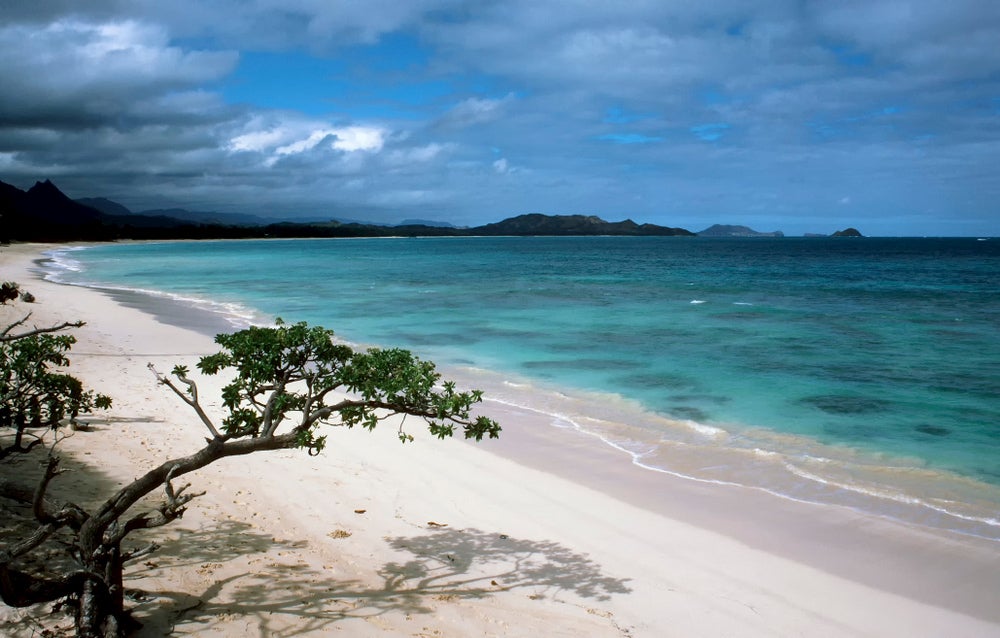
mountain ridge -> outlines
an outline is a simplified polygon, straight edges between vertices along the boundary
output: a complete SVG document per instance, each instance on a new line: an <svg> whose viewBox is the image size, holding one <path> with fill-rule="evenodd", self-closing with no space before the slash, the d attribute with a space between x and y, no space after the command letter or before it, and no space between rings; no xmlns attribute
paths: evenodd
<svg viewBox="0 0 1000 638"><path fill-rule="evenodd" d="M494 223L488 224L470 229L480 235L492 236L503 235L523 236L542 235L621 235L694 236L692 232L679 228L673 228L649 224L640 225L629 219L618 222L608 222L596 216L572 215L546 215L536 213L516 216Z"/></svg>
<svg viewBox="0 0 1000 638"><path fill-rule="evenodd" d="M411 220L401 225L391 226L334 220L323 222L270 221L250 215L191 212L181 209L160 209L135 213L123 205L106 198L85 198L74 201L64 194L49 179L38 183L26 192L0 181L0 240L60 241L79 240L270 237L453 236L501 235L532 236L618 235L625 236L694 236L686 229L636 223L629 219L618 222L608 222L596 216L527 214L472 228L458 228L449 224Z"/></svg>
<svg viewBox="0 0 1000 638"><path fill-rule="evenodd" d="M267 219L250 214L199 212L176 208L134 212L118 202L102 197L70 199L50 180L38 181L27 192L0 180L0 241L107 241L121 239L208 239L287 237L493 236L629 236L784 237L781 231L763 233L744 226L716 224L696 234L683 228L636 222L630 219L610 223L595 215L549 215L538 213L523 214L475 227L456 227L448 223L409 219L397 226L341 220L313 221ZM862 236L855 228L848 228L831 236Z"/></svg>

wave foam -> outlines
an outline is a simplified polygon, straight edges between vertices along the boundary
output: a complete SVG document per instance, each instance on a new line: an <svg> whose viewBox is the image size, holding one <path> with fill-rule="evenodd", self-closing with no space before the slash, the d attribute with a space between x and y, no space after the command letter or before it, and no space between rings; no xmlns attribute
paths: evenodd
<svg viewBox="0 0 1000 638"><path fill-rule="evenodd" d="M255 325L270 325L271 321L243 304L232 302L221 302L198 297L159 290L136 287L108 285L89 281L70 281L63 275L71 273L83 273L85 270L81 262L68 256L70 253L85 250L86 246L75 246L46 252L43 278L54 283L88 288L104 292L134 294L154 298L163 299L185 305L220 316L235 329L240 329Z"/></svg>
<svg viewBox="0 0 1000 638"><path fill-rule="evenodd" d="M688 428L704 436L711 438L717 438L728 434L728 432L724 429L688 420L682 421Z"/></svg>
<svg viewBox="0 0 1000 638"><path fill-rule="evenodd" d="M82 263L68 256L70 253L77 252L85 249L86 247L80 246L77 246L42 252L46 259L43 277L43 279L57 283L64 283L59 275L63 273L73 272L78 273L83 271Z"/></svg>
<svg viewBox="0 0 1000 638"><path fill-rule="evenodd" d="M993 527L1000 527L1000 518L973 516L954 511L914 496L891 490L883 486L879 488L869 487L859 484L850 484L822 477L789 463L784 463L786 469L797 476L820 484L873 498L887 500L897 503L925 508L947 516L971 522L980 523Z"/></svg>

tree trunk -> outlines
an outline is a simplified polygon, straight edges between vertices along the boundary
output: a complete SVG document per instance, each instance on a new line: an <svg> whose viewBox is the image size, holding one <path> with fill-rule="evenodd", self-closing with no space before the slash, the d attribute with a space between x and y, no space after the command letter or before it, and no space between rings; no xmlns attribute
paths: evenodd
<svg viewBox="0 0 1000 638"><path fill-rule="evenodd" d="M116 545L107 553L107 562L105 568L105 581L109 589L108 593L109 597L110 607L116 618L122 618L125 612L124 605L123 567L121 557L121 550L120 545Z"/></svg>
<svg viewBox="0 0 1000 638"><path fill-rule="evenodd" d="M105 584L89 577L83 583L79 601L79 608L76 622L77 638L105 638L104 628L107 620L110 615L109 600Z"/></svg>
<svg viewBox="0 0 1000 638"><path fill-rule="evenodd" d="M102 548L100 558L92 568L93 573L103 575L103 579L87 578L84 582L81 589L77 619L77 638L123 638L139 626L124 609L123 569L120 546L107 549Z"/></svg>

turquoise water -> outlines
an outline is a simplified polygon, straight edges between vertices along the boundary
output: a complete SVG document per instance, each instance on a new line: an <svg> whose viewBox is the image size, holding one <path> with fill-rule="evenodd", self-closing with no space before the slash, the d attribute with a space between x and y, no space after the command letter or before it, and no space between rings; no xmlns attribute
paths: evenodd
<svg viewBox="0 0 1000 638"><path fill-rule="evenodd" d="M406 346L482 388L500 405L528 409L550 424L589 431L646 468L703 480L749 485L801 500L838 503L1000 539L1000 283L1000 241L967 239L745 239L599 238L443 238L210 242L110 245L56 253L50 276L66 282L174 295L230 317L236 325L278 317L326 325L353 343Z"/></svg>

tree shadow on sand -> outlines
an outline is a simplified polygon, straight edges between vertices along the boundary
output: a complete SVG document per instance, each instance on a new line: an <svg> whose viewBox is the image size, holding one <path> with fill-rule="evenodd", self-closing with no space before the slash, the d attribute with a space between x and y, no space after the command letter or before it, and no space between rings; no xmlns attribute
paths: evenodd
<svg viewBox="0 0 1000 638"><path fill-rule="evenodd" d="M43 475L51 445L51 439L48 446L40 445L29 453L10 455L0 463L0 554L28 539L42 527L35 514L31 500ZM98 455L91 455L82 445L74 451L56 445L55 452L60 459L61 476L56 477L48 486L46 497L57 503L72 502L90 511L120 488L120 483L101 468L101 460ZM57 605L41 603L24 608L9 608L0 601L0 636L15 638L48 635L67 635L72 625L72 618L56 610ZM80 569L78 560L72 553L73 535L65 528L53 534L26 554L12 561L11 566L39 577L57 579ZM82 417L80 431L69 434L63 431L61 439L76 438L75 444L86 440L94 430L105 429L106 421ZM6 432L0 431L0 446L9 446L13 438Z"/></svg>
<svg viewBox="0 0 1000 638"><path fill-rule="evenodd" d="M571 592L581 597L607 601L613 593L628 593L627 581L603 575L599 566L594 561L553 541L536 541L510 538L506 535L466 529L462 530L435 530L423 536L387 539L393 549L410 552L414 558L404 563L390 562L378 571L385 581L385 586L379 595L388 595L403 603L408 611L420 611L421 597L427 594L480 597L493 591L530 587L540 596L553 596L561 592Z"/></svg>
<svg viewBox="0 0 1000 638"><path fill-rule="evenodd" d="M150 628L190 624L202 631L240 617L242 626L258 628L262 636L289 636L325 630L341 620L373 618L391 612L414 615L432 613L436 602L481 599L504 591L522 590L532 598L557 598L563 594L599 601L631 591L626 580L605 575L595 561L556 542L527 540L474 529L432 529L423 535L387 538L388 549L403 559L390 561L374 572L380 581L377 587L354 579L337 578L335 573L317 570L303 564L272 564L218 580L203 592L148 592L153 597L172 600L166 609L149 614ZM187 562L220 561L220 555L210 550L182 558ZM264 550L263 539L252 533L246 545ZM190 538L184 538L184 548L194 548ZM266 548L274 549L269 535Z"/></svg>

